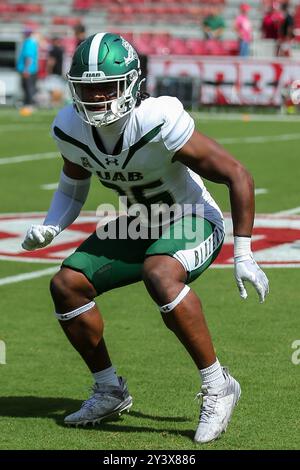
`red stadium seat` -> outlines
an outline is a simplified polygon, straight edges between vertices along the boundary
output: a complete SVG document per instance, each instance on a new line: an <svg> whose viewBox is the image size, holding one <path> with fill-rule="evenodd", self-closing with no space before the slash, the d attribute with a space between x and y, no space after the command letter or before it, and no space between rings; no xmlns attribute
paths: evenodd
<svg viewBox="0 0 300 470"><path fill-rule="evenodd" d="M168 46L170 50L171 53L179 55L185 55L189 53L189 52L188 48L187 48L184 40L180 38L171 38L168 44Z"/></svg>
<svg viewBox="0 0 300 470"><path fill-rule="evenodd" d="M205 48L205 54L208 55L224 55L224 49L221 41L215 40L206 40L204 44Z"/></svg>
<svg viewBox="0 0 300 470"><path fill-rule="evenodd" d="M205 49L204 42L203 40L195 39L187 39L186 41L186 45L188 53L194 55L204 55L205 53Z"/></svg>

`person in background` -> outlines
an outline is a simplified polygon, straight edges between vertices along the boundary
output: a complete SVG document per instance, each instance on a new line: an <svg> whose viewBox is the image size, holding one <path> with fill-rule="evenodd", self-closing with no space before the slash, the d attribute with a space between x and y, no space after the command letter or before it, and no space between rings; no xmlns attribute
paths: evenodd
<svg viewBox="0 0 300 470"><path fill-rule="evenodd" d="M21 75L21 82L24 95L24 107L19 111L23 115L27 115L32 114L34 102L34 96L36 92L36 84L38 69L38 42L33 30L28 28L24 32L24 39L21 45L20 51L17 62L17 70Z"/></svg>
<svg viewBox="0 0 300 470"><path fill-rule="evenodd" d="M221 39L225 26L225 21L223 17L219 8L218 7L214 7L209 15L204 18L203 23L203 27L205 38L206 39Z"/></svg>
<svg viewBox="0 0 300 470"><path fill-rule="evenodd" d="M282 22L283 18L282 14L279 9L279 5L274 1L269 7L266 12L263 18L261 29L262 33L262 37L265 39L272 39L277 41L279 37L280 26Z"/></svg>
<svg viewBox="0 0 300 470"><path fill-rule="evenodd" d="M240 4L240 14L236 17L234 25L236 31L238 36L239 44L239 55L242 57L248 57L250 53L250 45L252 38L252 25L250 20L248 17L248 13L251 7L245 3Z"/></svg>
<svg viewBox="0 0 300 470"><path fill-rule="evenodd" d="M49 91L51 99L51 106L58 106L62 104L64 94L65 86L65 82L62 76L63 75L63 71L64 49L61 44L61 39L57 37L53 37L51 45L48 52L47 65L47 72L48 76L46 80L46 85Z"/></svg>
<svg viewBox="0 0 300 470"><path fill-rule="evenodd" d="M278 50L277 55L283 57L291 57L291 47L292 41L294 37L294 20L289 10L289 3L285 1L281 6L283 16L282 21L280 25L279 31Z"/></svg>
<svg viewBox="0 0 300 470"><path fill-rule="evenodd" d="M76 49L86 38L86 33L85 26L81 23L80 23L74 26L74 28L75 41L76 41L75 45Z"/></svg>
<svg viewBox="0 0 300 470"><path fill-rule="evenodd" d="M61 39L57 37L52 38L52 43L49 49L48 55L47 66L47 71L49 75L53 75L62 76L63 70L63 66L64 50L61 44Z"/></svg>

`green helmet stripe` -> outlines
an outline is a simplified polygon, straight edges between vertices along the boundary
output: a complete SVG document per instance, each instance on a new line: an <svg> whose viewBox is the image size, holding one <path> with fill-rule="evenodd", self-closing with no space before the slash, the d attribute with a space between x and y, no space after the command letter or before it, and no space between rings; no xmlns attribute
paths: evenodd
<svg viewBox="0 0 300 470"><path fill-rule="evenodd" d="M99 54L99 49L101 42L103 38L107 33L106 32L104 33L99 33L95 35L92 41L90 46L89 57L89 71L91 72L98 71L98 64L99 58L98 60Z"/></svg>

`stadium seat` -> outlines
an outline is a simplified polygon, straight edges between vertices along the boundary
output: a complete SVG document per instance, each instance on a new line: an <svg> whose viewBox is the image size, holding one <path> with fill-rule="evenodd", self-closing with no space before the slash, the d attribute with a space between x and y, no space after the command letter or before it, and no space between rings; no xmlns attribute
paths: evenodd
<svg viewBox="0 0 300 470"><path fill-rule="evenodd" d="M189 52L183 39L174 37L175 38L171 38L168 44L169 50L170 48L170 53L175 54L181 55L185 55Z"/></svg>
<svg viewBox="0 0 300 470"><path fill-rule="evenodd" d="M208 55L213 55L217 56L220 55L224 55L224 50L222 42L217 40L207 40L204 42L205 54Z"/></svg>
<svg viewBox="0 0 300 470"><path fill-rule="evenodd" d="M186 40L186 47L189 54L196 55L204 55L205 53L205 49L204 42L203 40L195 39L191 38Z"/></svg>

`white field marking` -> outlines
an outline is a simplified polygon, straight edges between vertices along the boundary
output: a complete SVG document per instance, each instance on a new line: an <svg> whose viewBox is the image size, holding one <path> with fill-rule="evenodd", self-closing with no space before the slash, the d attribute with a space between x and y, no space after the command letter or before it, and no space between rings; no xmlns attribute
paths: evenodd
<svg viewBox="0 0 300 470"><path fill-rule="evenodd" d="M269 268L298 268L299 270L299 263L297 264L292 263L290 264L279 263L277 264L259 263L259 264L262 269ZM225 269L229 268L233 269L233 264L217 264L217 261L216 264L212 264L209 268L216 269ZM255 258L255 253L254 256Z"/></svg>
<svg viewBox="0 0 300 470"><path fill-rule="evenodd" d="M300 140L300 133L295 134L284 134L272 136L254 136L250 137L228 138L224 138L216 139L219 143L223 144L244 143L255 144L260 143L264 143L276 141L283 141ZM56 152L50 152L46 153L41 153L8 157L0 158L0 165L5 164L18 163L28 161L34 161L46 159L50 159L54 158L59 154Z"/></svg>
<svg viewBox="0 0 300 470"><path fill-rule="evenodd" d="M264 188L258 188L256 189L255 190L255 195L259 195L268 193L268 189Z"/></svg>
<svg viewBox="0 0 300 470"><path fill-rule="evenodd" d="M214 121L212 120L221 121L242 121L246 118L251 122L255 121L272 122L300 122L300 116L271 115L250 114L246 113L202 113L197 111L189 113L196 118L203 120Z"/></svg>
<svg viewBox="0 0 300 470"><path fill-rule="evenodd" d="M23 281L41 277L46 275L53 274L57 272L59 268L59 266L55 266L57 267L53 267L41 270L31 272L8 277L0 279L0 286L3 285L11 284L21 282Z"/></svg>
<svg viewBox="0 0 300 470"><path fill-rule="evenodd" d="M50 184L45 184L40 186L41 189L46 190L53 190L58 188L58 183L54 183Z"/></svg>
<svg viewBox="0 0 300 470"><path fill-rule="evenodd" d="M298 207L287 210L277 212L272 215L278 216L276 215L284 215L282 216L289 215L296 215L300 213L300 206Z"/></svg>
<svg viewBox="0 0 300 470"><path fill-rule="evenodd" d="M7 164L12 164L21 162L32 161L48 159L56 158L58 156L58 152L49 152L47 153L39 153L35 154L21 155L17 156L0 158L0 165Z"/></svg>
<svg viewBox="0 0 300 470"><path fill-rule="evenodd" d="M5 365L6 363L6 345L4 341L2 340L0 340L0 364Z"/></svg>
<svg viewBox="0 0 300 470"><path fill-rule="evenodd" d="M280 141L285 141L300 140L300 133L296 133L294 134L282 134L270 136L252 136L248 137L226 138L219 138L221 139L216 138L217 142L224 144L242 143L255 144Z"/></svg>
<svg viewBox="0 0 300 470"><path fill-rule="evenodd" d="M0 125L0 132L14 132L31 130L42 129L49 130L49 125L45 124L40 124L36 123L38 124L33 125L13 124L15 125L9 124L11 125Z"/></svg>

